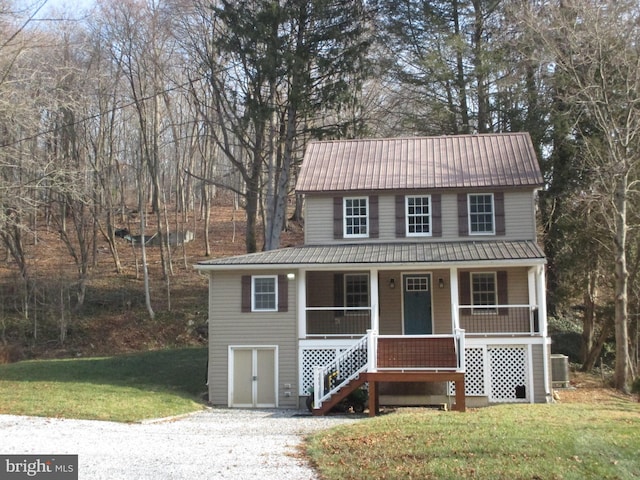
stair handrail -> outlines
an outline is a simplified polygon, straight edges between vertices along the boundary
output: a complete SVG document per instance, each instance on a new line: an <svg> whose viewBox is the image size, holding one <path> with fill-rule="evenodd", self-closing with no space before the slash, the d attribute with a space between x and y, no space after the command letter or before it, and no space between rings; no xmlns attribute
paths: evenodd
<svg viewBox="0 0 640 480"><path fill-rule="evenodd" d="M316 366L314 369L314 400L313 404L315 409L321 408L323 402L329 398L344 386L356 378L362 373L368 371L369 361L367 348L369 341L369 335L373 334L369 331L367 334L350 347L337 355L333 361L324 366ZM351 363L360 359L363 363L357 368L350 372L341 371L341 366ZM359 359L354 358L356 352L362 352ZM331 379L332 375L339 376L339 378ZM329 378L329 382L324 381ZM337 380L341 380L338 384Z"/></svg>

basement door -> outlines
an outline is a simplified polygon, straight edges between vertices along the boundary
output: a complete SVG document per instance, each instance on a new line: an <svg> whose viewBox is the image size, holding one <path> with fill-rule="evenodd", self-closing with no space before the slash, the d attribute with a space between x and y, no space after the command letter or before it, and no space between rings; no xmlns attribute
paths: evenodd
<svg viewBox="0 0 640 480"><path fill-rule="evenodd" d="M430 287L431 281L431 274L407 274L403 276L404 291L403 300L404 335L418 335L431 334L433 330L432 325L432 304Z"/></svg>
<svg viewBox="0 0 640 480"><path fill-rule="evenodd" d="M238 347L229 347L229 373L229 406L241 408L272 408L277 407L277 374L276 369L277 347L246 347L240 346Z"/></svg>

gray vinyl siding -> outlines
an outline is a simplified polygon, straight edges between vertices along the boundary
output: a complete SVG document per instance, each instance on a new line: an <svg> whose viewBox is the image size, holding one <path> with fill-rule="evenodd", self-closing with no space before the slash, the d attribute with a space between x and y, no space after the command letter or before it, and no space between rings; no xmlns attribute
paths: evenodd
<svg viewBox="0 0 640 480"><path fill-rule="evenodd" d="M546 403L547 401L544 374L544 367L543 354L545 346L540 344L541 345L532 345L532 366L534 390L534 396L533 401L536 403Z"/></svg>
<svg viewBox="0 0 640 480"><path fill-rule="evenodd" d="M305 221L304 230L304 244L310 244L341 243L333 238L333 198L326 196L318 196L306 195L304 202L304 217Z"/></svg>
<svg viewBox="0 0 640 480"><path fill-rule="evenodd" d="M296 294L295 281L289 281L288 296L288 312L241 313L241 279L243 274L251 274L247 272L217 272L210 277L209 300L209 401L215 405L228 405L228 359L229 345L242 346L278 345L277 365L278 369L278 406L284 408L297 408L297 364L298 366L296 331ZM287 273L280 271L261 271L260 275L271 275ZM284 397L285 390L293 393L291 397ZM284 384L291 384L291 388L284 388Z"/></svg>
<svg viewBox="0 0 640 480"><path fill-rule="evenodd" d="M379 274L380 291L379 322L379 333L382 335L401 335L403 331L402 316L402 283L400 279L400 272L396 271L384 271ZM396 283L396 288L390 290L389 284L392 277Z"/></svg>
<svg viewBox="0 0 640 480"><path fill-rule="evenodd" d="M433 241L453 241L461 239L458 230L458 220L457 193L445 193L441 194L442 208L442 237L413 237L397 238L395 232L395 194L379 194L379 237L374 239L333 239L333 196L307 194L305 201L305 244L322 244L352 242L374 242L405 241L410 242ZM505 216L505 235L497 236L492 235L484 236L461 237L467 240L477 239L520 240L535 240L536 236L535 225L535 197L533 191L509 191L504 194ZM353 194L348 196L359 196Z"/></svg>
<svg viewBox="0 0 640 480"><path fill-rule="evenodd" d="M435 270L431 272L432 274L432 290L433 294L432 298L433 326L433 333L437 335L440 334L452 334L451 306L450 287L451 283L449 270ZM444 282L444 288L440 289L438 283L438 278L442 278Z"/></svg>

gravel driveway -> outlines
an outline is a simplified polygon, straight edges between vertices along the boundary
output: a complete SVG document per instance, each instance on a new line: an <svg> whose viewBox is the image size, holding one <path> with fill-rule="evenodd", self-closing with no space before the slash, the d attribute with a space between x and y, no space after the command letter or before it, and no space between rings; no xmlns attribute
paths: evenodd
<svg viewBox="0 0 640 480"><path fill-rule="evenodd" d="M135 424L0 415L0 454L79 454L79 480L184 479L271 479L304 480L317 478L312 469L297 454L296 449L304 435L322 429L359 420L345 416L313 417L289 410L235 410L214 408L176 419L155 421Z"/></svg>

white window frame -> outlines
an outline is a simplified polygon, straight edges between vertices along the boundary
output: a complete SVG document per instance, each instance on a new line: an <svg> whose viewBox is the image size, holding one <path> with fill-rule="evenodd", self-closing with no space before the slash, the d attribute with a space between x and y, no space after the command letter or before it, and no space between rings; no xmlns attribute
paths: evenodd
<svg viewBox="0 0 640 480"><path fill-rule="evenodd" d="M493 193L471 193L467 195L468 226L469 235L495 235L496 228L495 209L495 199ZM480 196L484 197L488 196L491 200L491 218L492 226L491 231L476 231L473 229L474 223L472 220L472 215L475 215L471 210L472 197L480 197Z"/></svg>
<svg viewBox="0 0 640 480"><path fill-rule="evenodd" d="M256 275L251 277L251 312L274 312L278 311L278 275ZM259 308L256 303L256 296L259 292L258 293L256 289L256 279L272 279L274 288L273 296L274 302L274 308ZM267 296L267 293L261 292L260 293Z"/></svg>
<svg viewBox="0 0 640 480"><path fill-rule="evenodd" d="M405 231L407 237L419 237L432 236L433 225L432 206L431 195L407 195L405 198ZM411 214L409 204L410 199L427 199L428 214L423 214ZM424 217L428 217L428 232L410 232L410 226L409 222L410 218L422 218Z"/></svg>
<svg viewBox="0 0 640 480"><path fill-rule="evenodd" d="M370 207L369 196L363 196L361 197L345 197L343 200L343 226L344 238L368 238L370 229L370 218L369 220ZM361 202L364 201L365 215L347 215L348 206L347 205L349 201L357 201ZM348 233L349 228L348 223L348 219L357 219L359 220L364 219L364 227L359 225L360 230L364 229L365 233Z"/></svg>
<svg viewBox="0 0 640 480"><path fill-rule="evenodd" d="M497 314L497 308L486 308L498 305L498 297L497 272L471 272L470 279L471 305L474 307L481 307L479 308L472 308L473 315L478 315ZM484 276L491 276L493 280L493 292L479 292L482 293L493 293L493 303L476 303L476 294L474 278L481 275Z"/></svg>

